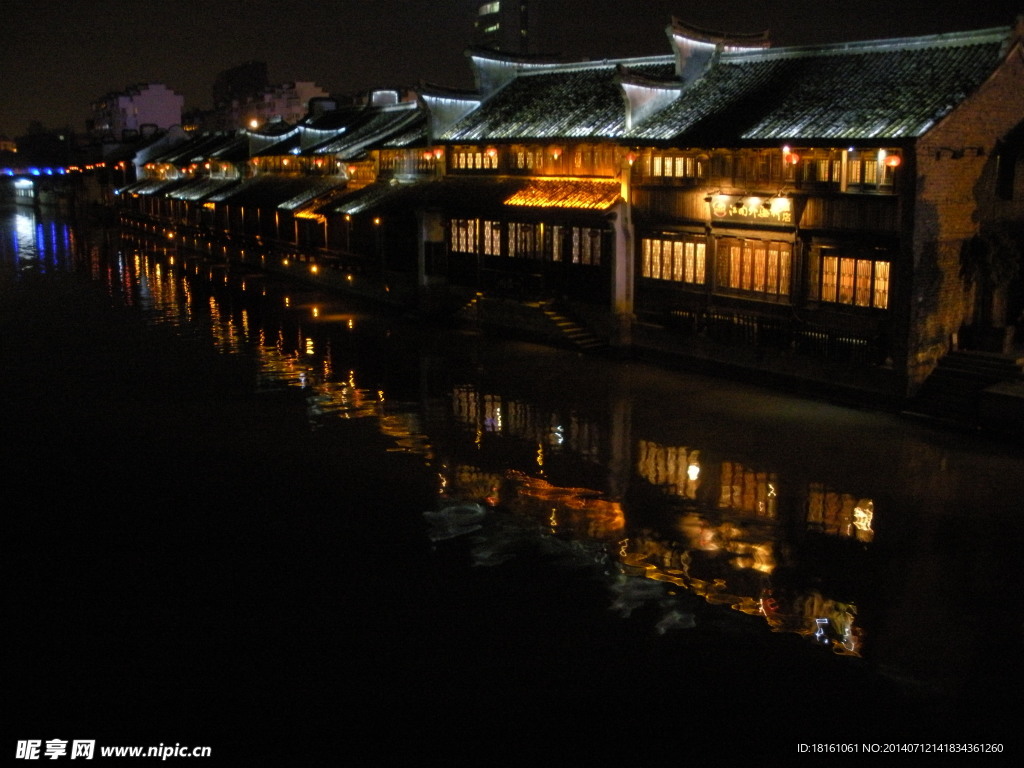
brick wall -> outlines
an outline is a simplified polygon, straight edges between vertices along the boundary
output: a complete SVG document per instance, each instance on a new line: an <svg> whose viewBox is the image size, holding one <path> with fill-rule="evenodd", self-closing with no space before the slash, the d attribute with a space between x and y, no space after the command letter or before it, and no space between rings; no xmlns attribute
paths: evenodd
<svg viewBox="0 0 1024 768"><path fill-rule="evenodd" d="M973 313L973 295L959 274L962 244L977 232L983 206L991 201L992 191L983 187L993 179L989 169L997 142L1024 119L1024 54L1018 42L989 82L963 102L916 143L915 159L917 183L913 240L913 270L906 367L910 389L916 389L950 347L951 337Z"/></svg>

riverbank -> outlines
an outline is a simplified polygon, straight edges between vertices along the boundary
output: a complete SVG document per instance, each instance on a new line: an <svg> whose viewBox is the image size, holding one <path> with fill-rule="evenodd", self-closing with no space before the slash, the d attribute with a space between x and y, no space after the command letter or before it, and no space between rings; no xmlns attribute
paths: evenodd
<svg viewBox="0 0 1024 768"><path fill-rule="evenodd" d="M760 331L748 326L731 326L699 332L634 317L628 329L619 328L608 310L578 301L535 301L488 294L441 281L422 286L408 273L361 274L359 260L346 259L321 251L305 253L293 246L280 251L259 242L225 242L218 245L215 259L247 269L254 269L373 305L380 311L407 315L417 321L442 327L462 326L502 337L524 339L590 354L603 354L619 360L634 360L678 371L707 375L835 404L926 419L958 431L980 432L1015 443L1024 439L1024 345L1001 357L1002 368L996 370L984 359L951 385L928 382L913 397L907 394L907 382L888 362L873 360L852 340L806 337L804 346L828 348L815 354L795 347L753 343L749 336L759 337ZM180 235L185 251L191 241L195 258L213 257L210 236L193 232ZM121 223L148 237L164 228L125 215Z"/></svg>

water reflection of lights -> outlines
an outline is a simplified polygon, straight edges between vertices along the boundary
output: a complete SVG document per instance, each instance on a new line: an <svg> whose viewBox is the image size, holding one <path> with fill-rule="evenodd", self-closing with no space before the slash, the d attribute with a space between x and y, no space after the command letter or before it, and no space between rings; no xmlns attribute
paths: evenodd
<svg viewBox="0 0 1024 768"><path fill-rule="evenodd" d="M765 620L773 631L802 634L840 654L859 655L861 631L855 626L855 606L825 597L815 590L773 591L772 575L777 568L775 529L759 530L764 523L739 518L714 520L696 511L680 515L677 531L682 540L648 531L629 531L623 506L593 489L558 486L543 478L512 470L502 479L501 508L521 518L524 528L513 535L503 526L497 542L487 542L488 527L477 533L474 562L480 565L499 566L527 545L524 531L533 530L535 536L570 537L592 553L599 549L604 555L603 574L611 579L612 609L624 617L657 594L662 613L654 628L660 633L694 627L697 621L685 601L700 598L707 603ZM483 498L485 483L478 470L461 476L457 467L446 471L442 485L445 497ZM601 557L590 556L587 562L596 563ZM531 519L539 526L530 528Z"/></svg>
<svg viewBox="0 0 1024 768"><path fill-rule="evenodd" d="M661 599L680 601L685 595L763 619L776 631L796 632L820 640L824 635L834 652L859 653L859 634L854 606L813 591L777 590L772 579L791 547L782 537L789 531L811 531L854 543L871 541L874 501L812 483L794 487L781 472L725 458L711 461L701 449L626 438L611 450L603 444L613 439L601 423L574 413L553 413L532 403L463 385L450 391L453 417L482 451L485 437L521 439L532 449L523 466L539 478L522 471L490 472L449 461L439 475L439 497L479 499L500 513L502 546L479 549L481 564L495 565L529 539L576 562L591 564L618 584L617 595L661 594ZM392 403L383 389L360 387L355 369L346 370L345 380L335 380L329 344L309 332L312 313L318 330L333 319L352 327L353 319L299 306L298 328L273 332L250 328L250 316L244 309L234 315L222 298L194 301L188 278L160 266L152 256L118 264L133 291L143 284L153 308L179 319L194 311L210 318L210 333L219 349L230 351L250 342L260 363L260 383L302 388L312 425L326 426L330 419L374 418L397 451L414 452L430 464L437 454L415 404ZM607 455L610 450L632 457L627 466L678 507L677 528L666 533L629 529L624 504L599 491L581 487L562 487L552 481L555 454L587 459ZM693 615L678 603L664 613L658 632L692 626Z"/></svg>

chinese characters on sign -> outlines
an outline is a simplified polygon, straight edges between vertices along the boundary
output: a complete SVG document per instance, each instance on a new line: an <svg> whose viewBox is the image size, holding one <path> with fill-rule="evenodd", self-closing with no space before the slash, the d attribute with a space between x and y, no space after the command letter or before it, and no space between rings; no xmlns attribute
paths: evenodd
<svg viewBox="0 0 1024 768"><path fill-rule="evenodd" d="M754 196L736 196L719 194L709 198L710 211L713 219L723 219L761 222L768 224L781 224L788 225L793 223L793 208L791 199L787 197L772 197L768 199Z"/></svg>

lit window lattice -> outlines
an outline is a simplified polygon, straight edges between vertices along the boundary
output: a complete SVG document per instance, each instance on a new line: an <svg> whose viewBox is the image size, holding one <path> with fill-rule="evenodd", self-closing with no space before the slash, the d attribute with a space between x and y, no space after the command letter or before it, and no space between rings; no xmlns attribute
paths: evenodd
<svg viewBox="0 0 1024 768"><path fill-rule="evenodd" d="M642 277L694 284L704 284L706 269L706 246L704 242L693 240L664 240L645 237L642 241L642 252L641 273Z"/></svg>
<svg viewBox="0 0 1024 768"><path fill-rule="evenodd" d="M883 309L888 308L890 273L890 262L834 255L821 255L820 299L825 302Z"/></svg>

